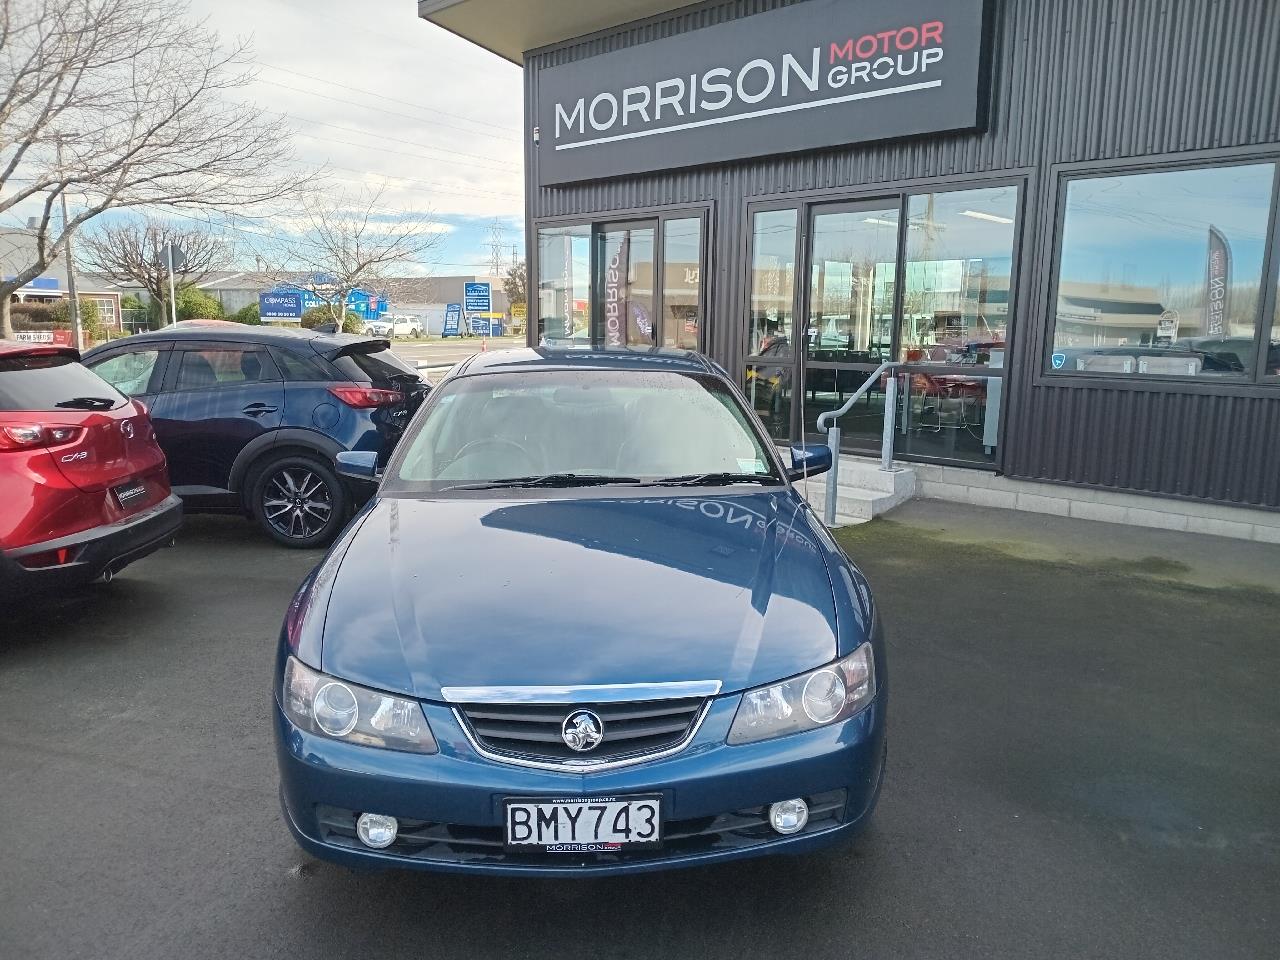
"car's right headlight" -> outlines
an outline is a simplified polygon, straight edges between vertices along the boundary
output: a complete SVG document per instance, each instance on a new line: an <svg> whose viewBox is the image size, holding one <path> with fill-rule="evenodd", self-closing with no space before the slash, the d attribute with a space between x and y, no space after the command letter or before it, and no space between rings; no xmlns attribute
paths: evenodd
<svg viewBox="0 0 1280 960"><path fill-rule="evenodd" d="M419 702L372 690L313 670L294 657L289 655L285 669L281 702L286 714L295 725L309 732L338 740L387 749L427 754L437 753L438 748Z"/></svg>
<svg viewBox="0 0 1280 960"><path fill-rule="evenodd" d="M744 692L727 739L730 745L755 742L813 729L849 718L862 709L874 699L876 692L873 652L870 643L864 642L850 655L834 663L782 682Z"/></svg>

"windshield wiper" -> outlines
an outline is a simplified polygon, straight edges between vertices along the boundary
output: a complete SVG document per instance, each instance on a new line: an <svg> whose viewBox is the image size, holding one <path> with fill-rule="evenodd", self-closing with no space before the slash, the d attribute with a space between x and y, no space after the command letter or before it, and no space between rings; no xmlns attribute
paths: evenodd
<svg viewBox="0 0 1280 960"><path fill-rule="evenodd" d="M568 473L551 474L508 478L456 485L444 489L447 490L477 490L507 488L547 487L579 487L618 484L640 484L640 480L634 477Z"/></svg>
<svg viewBox="0 0 1280 960"><path fill-rule="evenodd" d="M86 409L91 410L99 409L101 410L112 409L117 401L101 397L77 397L55 403L56 408Z"/></svg>
<svg viewBox="0 0 1280 960"><path fill-rule="evenodd" d="M774 485L778 483L777 478L767 474L720 472L711 472L707 473L668 477L646 482L644 486L708 486L727 485L735 483L753 483L767 485Z"/></svg>

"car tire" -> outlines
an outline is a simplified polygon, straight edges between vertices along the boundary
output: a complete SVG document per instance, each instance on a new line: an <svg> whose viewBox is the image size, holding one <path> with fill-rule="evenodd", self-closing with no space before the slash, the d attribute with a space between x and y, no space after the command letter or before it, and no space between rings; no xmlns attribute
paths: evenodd
<svg viewBox="0 0 1280 960"><path fill-rule="evenodd" d="M344 526L350 502L347 490L330 465L317 457L304 454L293 454L270 459L254 470L248 489L248 507L253 518L268 536L286 547L305 549L329 546Z"/></svg>

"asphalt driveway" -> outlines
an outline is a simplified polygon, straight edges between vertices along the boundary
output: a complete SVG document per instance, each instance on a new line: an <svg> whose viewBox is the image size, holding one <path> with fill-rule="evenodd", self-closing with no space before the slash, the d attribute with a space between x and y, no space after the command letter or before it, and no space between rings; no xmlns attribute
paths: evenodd
<svg viewBox="0 0 1280 960"><path fill-rule="evenodd" d="M1250 583L1200 587L1170 552L1201 558L1224 543L1181 535L1155 559L1106 549L1128 536L1122 528L1071 527L1093 552L1028 556L1008 533L995 546L910 511L898 522L879 522L841 534L872 580L891 628L890 767L875 826L849 850L807 859L781 859L637 878L541 882L351 872L312 861L295 849L279 818L267 715L273 642L289 595L319 555L280 550L237 518L191 518L178 547L150 558L80 599L31 604L0 619L0 958L409 957L647 958L856 957L1274 957L1280 938L1280 599L1259 575Z"/></svg>

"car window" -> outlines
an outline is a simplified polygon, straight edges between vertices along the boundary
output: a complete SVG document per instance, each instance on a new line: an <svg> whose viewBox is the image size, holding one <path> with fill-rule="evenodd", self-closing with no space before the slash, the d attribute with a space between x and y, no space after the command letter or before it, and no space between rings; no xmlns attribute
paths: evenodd
<svg viewBox="0 0 1280 960"><path fill-rule="evenodd" d="M404 492L439 490L459 484L559 473L652 480L714 473L743 474L781 480L748 415L728 386L719 378L707 375L630 371L554 371L490 374L458 378L445 384L427 416L401 442L402 453L391 471L393 493L398 480Z"/></svg>
<svg viewBox="0 0 1280 960"><path fill-rule="evenodd" d="M122 393L131 397L142 395L151 392L150 387L160 354L158 349L131 351L117 354L88 365L93 372L111 384Z"/></svg>
<svg viewBox="0 0 1280 960"><path fill-rule="evenodd" d="M190 350L183 351L175 389L186 390L223 386L232 386L253 382L278 380L279 376L268 355L263 350L234 347Z"/></svg>
<svg viewBox="0 0 1280 960"><path fill-rule="evenodd" d="M84 405L68 405L68 401L99 398L110 401L114 409L127 401L108 383L68 355L24 355L0 357L0 411L49 411L73 409L94 409Z"/></svg>
<svg viewBox="0 0 1280 960"><path fill-rule="evenodd" d="M309 356L302 352L287 348L273 347L271 352L273 357L284 374L285 379L292 382L301 381L330 381L336 379L336 375L321 358L314 355Z"/></svg>
<svg viewBox="0 0 1280 960"><path fill-rule="evenodd" d="M354 381L367 382L375 382L403 376L409 374L417 376L416 370L388 349L374 351L343 354L334 360L334 364L345 376Z"/></svg>

